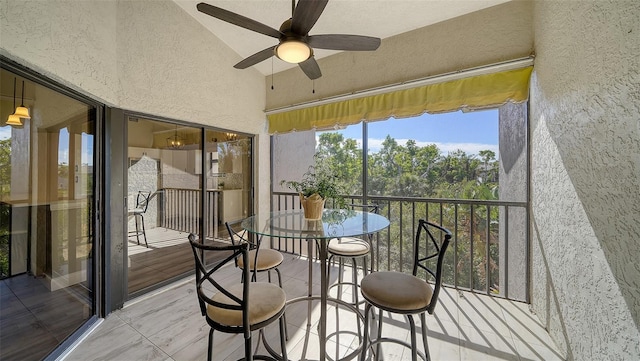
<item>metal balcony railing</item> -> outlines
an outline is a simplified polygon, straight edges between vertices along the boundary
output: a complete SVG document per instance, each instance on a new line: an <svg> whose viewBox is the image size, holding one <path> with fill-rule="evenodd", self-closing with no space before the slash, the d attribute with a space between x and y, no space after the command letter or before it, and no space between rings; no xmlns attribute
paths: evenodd
<svg viewBox="0 0 640 361"><path fill-rule="evenodd" d="M367 198L367 204L378 204L380 209L379 213L389 219L391 224L389 228L376 234L374 238L374 269L410 272L412 265L413 244L418 220L425 219L441 224L452 231L454 238L445 260L444 283L451 287L519 301L529 301L529 236L527 225L527 202L512 202L493 200L473 200L372 196ZM300 209L298 194L283 192L272 192L272 210ZM271 247L285 252L299 254L306 254L306 246L299 240L276 239L271 240ZM348 201L362 205L363 197L348 197Z"/></svg>
<svg viewBox="0 0 640 361"><path fill-rule="evenodd" d="M425 219L442 225L452 231L454 238L445 258L444 283L457 289L466 290L509 299L528 302L529 298L529 241L527 203L492 200L437 199L431 198L372 196L367 198L367 204L379 204L379 213L390 220L390 228L375 234L373 260L375 270L389 270L410 273L416 225L419 219ZM200 190L165 188L162 193L159 205L159 223L163 227L184 232L198 232L200 201ZM207 190L205 203L209 221L205 222L205 235L209 238L219 238L219 193ZM272 192L272 210L301 209L297 193L282 192ZM287 253L306 255L307 247L305 241L299 240L272 238L271 247ZM351 196L346 200L355 204L363 204L363 196Z"/></svg>

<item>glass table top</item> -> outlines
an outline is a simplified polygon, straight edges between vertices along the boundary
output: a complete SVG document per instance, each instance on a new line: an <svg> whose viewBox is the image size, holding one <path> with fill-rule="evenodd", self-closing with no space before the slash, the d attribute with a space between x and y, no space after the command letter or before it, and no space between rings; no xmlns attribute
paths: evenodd
<svg viewBox="0 0 640 361"><path fill-rule="evenodd" d="M321 220L306 220L302 210L290 210L271 212L266 220L256 215L243 220L241 226L249 232L265 236L288 238L317 239L326 239L340 237L357 236L377 232L389 226L389 220L383 216L374 213L341 209L325 209Z"/></svg>

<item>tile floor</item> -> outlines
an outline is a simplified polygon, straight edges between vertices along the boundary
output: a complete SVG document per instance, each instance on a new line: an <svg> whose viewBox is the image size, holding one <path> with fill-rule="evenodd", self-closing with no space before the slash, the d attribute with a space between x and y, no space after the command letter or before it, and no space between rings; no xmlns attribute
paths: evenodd
<svg viewBox="0 0 640 361"><path fill-rule="evenodd" d="M66 356L65 360L206 360L208 327L200 313L196 298L193 276L162 289L129 302L123 308L111 314ZM429 349L433 360L560 360L564 359L537 318L525 304L446 288L441 292L438 306L433 315L427 315ZM312 304L311 323L307 326L307 302L296 302L287 308L288 334L287 350L290 360L317 359L318 340L316 326L319 309L317 301ZM328 315L327 350L330 360L350 354L357 348L357 318L347 310L331 306ZM308 282L308 263L307 258L285 254L285 262L281 267L284 287L289 299L306 295ZM236 360L243 357L243 341L241 336L216 332L214 338L214 360ZM384 313L383 335L409 341L408 323L401 317ZM381 360L410 360L410 350L395 344L383 344ZM265 329L268 343L279 350L277 323ZM319 290L319 264L314 264L314 290ZM258 352L265 353L264 344L255 342L258 338L255 332L253 340ZM237 270L231 267L223 271L235 278ZM346 288L344 297L352 298ZM423 347L418 336L419 350ZM339 329L334 325L339 321Z"/></svg>

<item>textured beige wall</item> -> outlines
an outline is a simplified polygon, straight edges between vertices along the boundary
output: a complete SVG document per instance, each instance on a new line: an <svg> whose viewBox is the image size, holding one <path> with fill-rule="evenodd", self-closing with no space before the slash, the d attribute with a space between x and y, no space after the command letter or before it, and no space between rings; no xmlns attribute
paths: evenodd
<svg viewBox="0 0 640 361"><path fill-rule="evenodd" d="M109 104L116 104L118 97L118 83L116 55L116 15L117 1L36 1L0 0L0 46L2 54L55 80L74 89L90 94Z"/></svg>
<svg viewBox="0 0 640 361"><path fill-rule="evenodd" d="M637 360L640 356L640 197L640 1L536 1L534 7L536 58L531 97L532 175L533 307L570 360L602 360L606 359Z"/></svg>
<svg viewBox="0 0 640 361"><path fill-rule="evenodd" d="M293 192L288 187L279 185L282 180L291 181L291 180L300 181L304 173L309 170L309 166L314 165L314 158L316 143L316 134L314 130L273 135L273 146L272 150L273 156L273 187L275 192Z"/></svg>
<svg viewBox="0 0 640 361"><path fill-rule="evenodd" d="M241 58L170 0L144 1L87 1L67 0L43 1L0 0L0 53L63 84L110 105L170 118L204 124L258 135L257 143L256 193L261 211L268 211L269 187L269 142L266 134L264 77L254 70L228 71Z"/></svg>
<svg viewBox="0 0 640 361"><path fill-rule="evenodd" d="M271 84L269 76L266 86L267 100L267 109L271 109L348 93L355 91L422 78L428 76L497 62L527 56L533 51L533 39L531 13L531 3L527 1L513 1L383 40L379 49L373 52L345 52L318 60L323 76L315 81L315 95L312 91L312 83L298 67L276 74L273 79L275 90L270 89Z"/></svg>

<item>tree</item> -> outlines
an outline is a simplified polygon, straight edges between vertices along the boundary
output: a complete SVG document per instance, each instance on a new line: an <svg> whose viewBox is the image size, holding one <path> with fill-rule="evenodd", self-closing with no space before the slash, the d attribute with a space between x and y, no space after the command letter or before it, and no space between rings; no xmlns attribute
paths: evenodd
<svg viewBox="0 0 640 361"><path fill-rule="evenodd" d="M11 169L11 138L0 140L0 200L6 199L10 193Z"/></svg>
<svg viewBox="0 0 640 361"><path fill-rule="evenodd" d="M403 146L388 134L379 152L368 154L368 194L378 196L454 199L469 199L492 200L497 198L499 164L493 151L484 149L476 155L459 150L444 155L435 144L421 146L414 140L410 140ZM442 225L457 225L457 262L454 263L453 252L445 262L450 275L457 274L457 284L484 290L488 281L491 289L499 289L499 276L497 271L499 254L497 221L499 217L499 207L491 207L488 215L486 206L454 205L445 204L441 209L439 203L391 201L386 212L391 222L389 243L379 249L378 259L387 260L380 267L397 270L410 268L411 259L401 254L412 248L411 237L399 236L412 234L414 225L410 223L411 217L400 218L402 203L411 204L414 214L437 214L442 212ZM316 151L325 166L329 167L346 184L350 184L351 195L360 194L362 187L360 183L363 152L354 139L346 139L340 133L321 133ZM485 240L488 226L490 239ZM491 257L486 260L487 248Z"/></svg>
<svg viewBox="0 0 640 361"><path fill-rule="evenodd" d="M11 138L8 139L0 140L0 279L9 276L9 235L10 213L10 204L2 202L9 197L10 193L11 169Z"/></svg>
<svg viewBox="0 0 640 361"><path fill-rule="evenodd" d="M334 176L342 182L342 186L348 194L361 194L362 190L362 167L361 148L359 148L355 139L345 139L343 135L339 133L320 133L318 144L316 148L316 162L321 164L334 174Z"/></svg>

